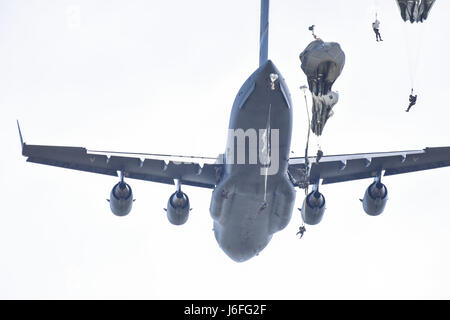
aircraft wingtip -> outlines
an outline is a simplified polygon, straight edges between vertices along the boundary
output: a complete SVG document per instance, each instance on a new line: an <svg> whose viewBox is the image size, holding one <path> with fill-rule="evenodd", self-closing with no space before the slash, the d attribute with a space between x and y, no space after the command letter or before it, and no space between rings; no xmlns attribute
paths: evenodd
<svg viewBox="0 0 450 320"><path fill-rule="evenodd" d="M18 120L16 120L18 128L21 145L22 150L24 145L22 133L21 132L20 125Z"/></svg>

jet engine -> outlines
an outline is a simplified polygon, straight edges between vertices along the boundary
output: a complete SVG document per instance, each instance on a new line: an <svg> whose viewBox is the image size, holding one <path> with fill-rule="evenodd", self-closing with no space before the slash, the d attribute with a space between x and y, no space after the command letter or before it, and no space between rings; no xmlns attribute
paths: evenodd
<svg viewBox="0 0 450 320"><path fill-rule="evenodd" d="M368 215L375 216L381 214L384 210L387 200L388 191L385 185L379 181L374 181L366 190L364 197L362 201L364 210Z"/></svg>
<svg viewBox="0 0 450 320"><path fill-rule="evenodd" d="M168 202L166 212L167 210L167 217L170 222L175 225L182 225L188 220L190 208L189 198L185 193L180 190L178 190L170 196Z"/></svg>
<svg viewBox="0 0 450 320"><path fill-rule="evenodd" d="M315 190L308 194L304 200L301 212L303 220L306 224L312 225L316 225L322 220L325 210L325 202L326 204L325 198L319 191Z"/></svg>
<svg viewBox="0 0 450 320"><path fill-rule="evenodd" d="M124 216L128 214L131 210L133 202L133 196L131 187L126 183L121 181L115 185L112 189L110 195L110 201L109 199L111 211L117 216Z"/></svg>

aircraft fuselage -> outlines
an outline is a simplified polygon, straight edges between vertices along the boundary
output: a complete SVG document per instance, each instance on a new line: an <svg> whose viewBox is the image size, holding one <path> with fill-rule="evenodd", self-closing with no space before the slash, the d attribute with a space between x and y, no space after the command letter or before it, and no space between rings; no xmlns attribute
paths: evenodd
<svg viewBox="0 0 450 320"><path fill-rule="evenodd" d="M214 221L214 233L219 245L229 257L238 262L246 261L259 253L270 241L274 233L285 228L290 221L295 200L295 189L287 174L292 128L292 109L290 95L284 79L270 60L263 64L248 78L239 91L234 102L230 118L227 146L224 159L225 165L222 177L213 192L210 209L210 213ZM241 140L243 148L239 147L239 135L245 137Z"/></svg>

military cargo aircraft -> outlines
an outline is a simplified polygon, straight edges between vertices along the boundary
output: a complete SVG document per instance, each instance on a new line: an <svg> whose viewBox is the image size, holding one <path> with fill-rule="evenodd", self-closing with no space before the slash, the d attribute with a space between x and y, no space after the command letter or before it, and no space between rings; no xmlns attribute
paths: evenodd
<svg viewBox="0 0 450 320"><path fill-rule="evenodd" d="M166 210L169 221L176 225L183 225L189 217L190 203L188 196L182 190L182 185L213 189L210 207L210 214L214 222L214 233L219 246L233 261L242 262L253 257L266 247L274 234L286 227L292 216L296 195L296 187L304 189L312 185L312 190L305 198L302 209L302 216L306 224L319 224L324 214L326 201L324 195L319 191L320 185L369 178L374 180L368 187L362 200L364 211L371 216L383 213L388 197L388 190L382 182L383 177L398 174L450 166L450 147L426 148L422 150L358 154L326 155L318 161L313 157L290 157L293 116L293 107L288 87L281 73L268 57L269 0L261 0L261 7L259 66L244 83L237 94L231 110L227 142L224 153L210 163L187 161L168 161L161 159L161 155L89 150L81 147L34 145L24 143L19 123L18 127L23 153L29 162L119 177L119 182L112 188L109 201L112 212L118 216L127 215L131 210L134 199L132 189L125 179L137 179L175 185L177 190L169 197Z"/></svg>

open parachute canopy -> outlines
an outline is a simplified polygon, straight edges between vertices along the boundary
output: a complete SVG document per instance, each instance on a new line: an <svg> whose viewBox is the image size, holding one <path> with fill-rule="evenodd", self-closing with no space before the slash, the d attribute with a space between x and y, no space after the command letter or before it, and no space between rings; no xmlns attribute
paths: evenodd
<svg viewBox="0 0 450 320"><path fill-rule="evenodd" d="M317 39L309 44L300 55L301 67L307 77L309 89L311 91L313 100L312 113L311 129L317 136L321 135L326 121L331 117L333 107L338 101L338 93L331 91L331 87L342 71L345 63L345 55L338 43L332 42L325 42L320 39Z"/></svg>
<svg viewBox="0 0 450 320"><path fill-rule="evenodd" d="M402 19L406 22L409 21L412 23L417 22L422 22L427 19L429 12L431 8L435 2L435 0L396 0L399 7Z"/></svg>

